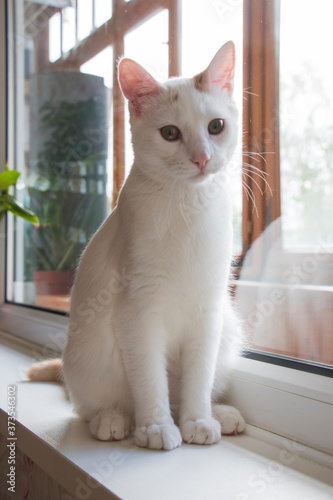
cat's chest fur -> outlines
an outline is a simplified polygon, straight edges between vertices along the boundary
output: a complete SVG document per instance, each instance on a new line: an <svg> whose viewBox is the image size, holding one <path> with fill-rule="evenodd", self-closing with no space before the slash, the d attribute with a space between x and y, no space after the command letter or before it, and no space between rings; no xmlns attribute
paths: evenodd
<svg viewBox="0 0 333 500"><path fill-rule="evenodd" d="M162 293L165 301L177 297L190 299L194 302L206 295L207 299L213 294L219 294L225 289L229 268L232 241L231 218L231 205L226 186L218 185L215 181L215 190L207 184L197 187L175 186L141 196L139 202L131 191L131 179L129 179L126 192L122 193L125 205L120 204L119 209L121 219L123 250L121 261L127 268L126 273L129 277L129 286L135 295L140 286L146 290L151 287L152 294Z"/></svg>

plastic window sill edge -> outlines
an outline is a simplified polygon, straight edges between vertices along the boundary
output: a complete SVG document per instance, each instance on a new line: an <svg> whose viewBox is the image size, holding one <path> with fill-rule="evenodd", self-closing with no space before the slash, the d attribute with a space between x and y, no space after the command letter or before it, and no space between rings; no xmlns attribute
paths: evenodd
<svg viewBox="0 0 333 500"><path fill-rule="evenodd" d="M269 482L270 467L274 473L287 468L308 476L317 483L318 487L333 488L332 474L333 466L333 458L325 455L310 448L305 447L285 438L281 441L281 437L250 425L247 425L246 435L251 438L245 446L239 445L240 460L244 451L267 460L266 464ZM112 489L98 482L90 470L79 466L46 440L42 439L30 429L18 422L17 429L20 436L19 448L55 481L76 498L78 485L87 485L90 489L89 500L111 500L120 498ZM7 413L0 407L0 433L6 436L7 426ZM244 487L249 489L250 498L258 498L252 496L251 482ZM179 486L178 493L186 495L186 489L182 492L183 486ZM265 470L263 464L258 472L259 476ZM193 447L193 453L199 453L198 447ZM139 494L140 498L148 499L148 496ZM96 451L96 464L99 460L99 455ZM274 457L271 456L272 449L275 449ZM209 496L209 485L207 485L207 493ZM293 488L293 495L297 492ZM173 452L160 452L164 454ZM175 476L180 472L176 471ZM127 498L122 496L123 500Z"/></svg>

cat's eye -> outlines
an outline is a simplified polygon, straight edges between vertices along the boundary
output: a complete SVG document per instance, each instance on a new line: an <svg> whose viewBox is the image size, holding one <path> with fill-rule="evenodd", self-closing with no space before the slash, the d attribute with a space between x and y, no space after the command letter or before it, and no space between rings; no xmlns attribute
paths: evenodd
<svg viewBox="0 0 333 500"><path fill-rule="evenodd" d="M224 127L224 120L219 118L220 119L215 119L210 122L208 126L208 130L210 134L215 135L221 133Z"/></svg>
<svg viewBox="0 0 333 500"><path fill-rule="evenodd" d="M180 130L175 126L171 125L168 125L161 128L160 131L163 138L168 141L174 141L180 138L181 136Z"/></svg>

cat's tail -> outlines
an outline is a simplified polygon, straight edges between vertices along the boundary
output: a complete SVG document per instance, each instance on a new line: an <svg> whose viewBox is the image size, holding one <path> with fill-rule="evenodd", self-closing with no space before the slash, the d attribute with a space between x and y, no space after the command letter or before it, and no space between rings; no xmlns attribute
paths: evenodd
<svg viewBox="0 0 333 500"><path fill-rule="evenodd" d="M62 360L59 358L56 359L46 360L39 362L33 364L28 370L26 374L29 380L32 381L58 382L63 382L62 369Z"/></svg>

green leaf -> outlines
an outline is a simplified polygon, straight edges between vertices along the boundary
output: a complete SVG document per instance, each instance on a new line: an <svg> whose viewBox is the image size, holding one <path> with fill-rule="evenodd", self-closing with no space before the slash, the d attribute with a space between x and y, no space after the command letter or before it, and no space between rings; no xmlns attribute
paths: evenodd
<svg viewBox="0 0 333 500"><path fill-rule="evenodd" d="M26 220L33 223L33 224L38 225L39 221L38 217L34 213L34 212L29 209L25 207L12 196L5 193L0 196L0 206L3 207L15 215L21 217Z"/></svg>
<svg viewBox="0 0 333 500"><path fill-rule="evenodd" d="M14 170L9 170L7 169L6 171L1 173L0 176L0 192L6 191L10 186L15 184L16 183L18 178L21 174L18 171Z"/></svg>

